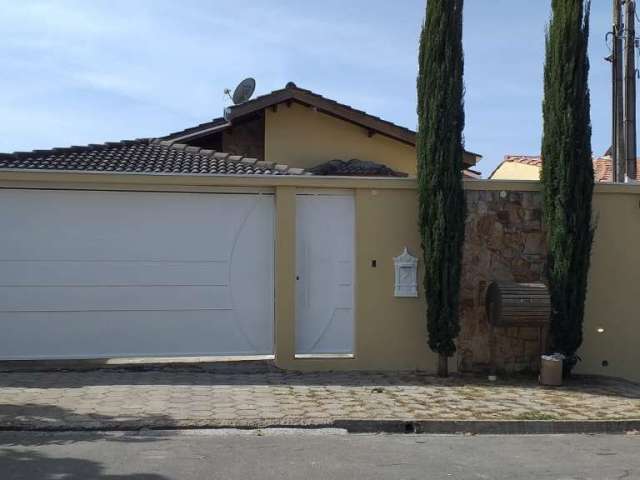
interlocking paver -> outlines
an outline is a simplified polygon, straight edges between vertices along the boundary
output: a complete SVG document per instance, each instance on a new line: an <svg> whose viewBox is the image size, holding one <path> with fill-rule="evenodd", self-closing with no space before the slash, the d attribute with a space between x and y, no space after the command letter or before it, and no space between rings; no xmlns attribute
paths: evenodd
<svg viewBox="0 0 640 480"><path fill-rule="evenodd" d="M410 419L414 420L445 419L458 420L509 419L606 420L640 419L640 385L617 380L591 377L579 378L560 388L539 387L534 380L521 379L491 383L478 378L461 378L440 379L417 373L305 373L285 372L217 374L196 369L164 369L140 372L110 369L91 371L11 372L0 374L0 427L29 427L64 426L69 428L118 424L127 426L220 425L258 425L266 420L297 423L342 420Z"/></svg>

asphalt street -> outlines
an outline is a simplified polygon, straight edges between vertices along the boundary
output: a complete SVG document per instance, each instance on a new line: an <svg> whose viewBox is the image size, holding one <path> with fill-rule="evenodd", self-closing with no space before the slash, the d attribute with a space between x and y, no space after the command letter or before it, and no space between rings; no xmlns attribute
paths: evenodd
<svg viewBox="0 0 640 480"><path fill-rule="evenodd" d="M558 480L581 479L605 480L612 479L640 479L640 435L567 435L495 436L355 435L336 430L306 431L267 430L263 431L216 430L130 433L0 433L0 480L114 480L311 479L550 479Z"/></svg>

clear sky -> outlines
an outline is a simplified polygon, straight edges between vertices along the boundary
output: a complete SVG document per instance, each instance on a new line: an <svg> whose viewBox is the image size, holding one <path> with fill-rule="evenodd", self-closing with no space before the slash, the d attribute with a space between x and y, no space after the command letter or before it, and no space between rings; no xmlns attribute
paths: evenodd
<svg viewBox="0 0 640 480"><path fill-rule="evenodd" d="M256 77L258 95L284 86L287 81L413 129L416 125L416 80L418 39L426 0L240 0L102 0L60 1L0 0L0 73L0 151L28 150L145 137L158 137L220 116L226 103L222 89L234 87L244 76ZM550 0L466 0L464 41L466 56L466 147L485 156L479 167L486 176L507 153L538 154L540 147L542 84L545 24L548 20ZM598 155L610 144L610 67L603 59L608 53L604 35L610 28L610 0L592 0L591 67L593 150Z"/></svg>

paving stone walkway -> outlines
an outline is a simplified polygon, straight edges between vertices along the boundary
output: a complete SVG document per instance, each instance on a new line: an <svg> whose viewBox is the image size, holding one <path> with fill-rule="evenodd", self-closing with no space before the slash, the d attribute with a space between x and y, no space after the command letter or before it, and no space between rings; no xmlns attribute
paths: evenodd
<svg viewBox="0 0 640 480"><path fill-rule="evenodd" d="M321 424L338 420L402 420L407 421L438 420L640 420L640 385L604 378L579 378L560 388L539 387L533 379L520 379L490 383L483 378L462 377L447 379L412 373L296 373L268 370L243 373L208 371L196 368L164 368L150 371L107 369L91 371L12 372L0 374L0 428L168 428L209 426L262 426L272 424L305 425Z"/></svg>

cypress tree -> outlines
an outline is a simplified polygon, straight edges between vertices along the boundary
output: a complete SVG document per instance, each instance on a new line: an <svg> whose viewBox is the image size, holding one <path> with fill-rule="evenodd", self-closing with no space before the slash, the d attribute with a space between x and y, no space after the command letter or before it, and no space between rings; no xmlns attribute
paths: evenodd
<svg viewBox="0 0 640 480"><path fill-rule="evenodd" d="M542 148L543 164L541 178L543 184L544 212L549 253L547 271L552 307L550 331L552 349L567 356L565 372L570 372L576 361L575 354L582 342L582 327L593 233L592 220L593 169L591 144L590 97L588 85L589 62L587 49L588 45L590 2L582 0L552 0L552 12L546 35L546 58L544 72L543 130Z"/></svg>
<svg viewBox="0 0 640 480"><path fill-rule="evenodd" d="M418 124L417 147L419 203L419 224L425 263L424 285L427 309L428 346L439 355L438 375L448 376L447 360L456 350L454 341L459 333L459 298L462 250L464 240L465 202L462 182L464 113L463 98L463 71L464 67L462 37L463 0L427 0L426 18L422 28L419 51L418 98Z"/></svg>

